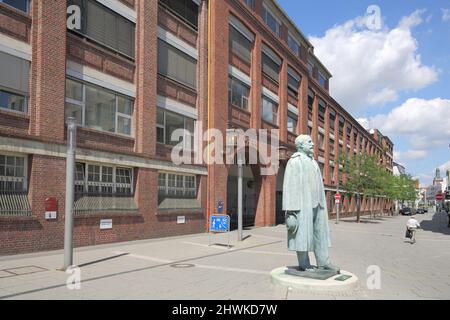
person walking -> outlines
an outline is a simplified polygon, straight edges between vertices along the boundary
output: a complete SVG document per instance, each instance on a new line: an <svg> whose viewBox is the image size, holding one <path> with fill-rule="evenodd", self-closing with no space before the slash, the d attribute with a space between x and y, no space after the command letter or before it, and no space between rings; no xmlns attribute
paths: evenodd
<svg viewBox="0 0 450 320"><path fill-rule="evenodd" d="M416 242L415 238L417 229L420 228L420 224L419 223L414 217L410 217L407 222L406 225L407 229L407 233L409 233L409 237L411 240L411 242L409 243L413 244Z"/></svg>

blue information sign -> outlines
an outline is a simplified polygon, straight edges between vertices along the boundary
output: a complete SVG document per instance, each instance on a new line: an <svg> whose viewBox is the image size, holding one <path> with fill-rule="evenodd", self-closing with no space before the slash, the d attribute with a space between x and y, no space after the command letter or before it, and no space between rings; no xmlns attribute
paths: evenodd
<svg viewBox="0 0 450 320"><path fill-rule="evenodd" d="M229 232L230 226L230 216L226 215L211 215L210 231L213 232Z"/></svg>

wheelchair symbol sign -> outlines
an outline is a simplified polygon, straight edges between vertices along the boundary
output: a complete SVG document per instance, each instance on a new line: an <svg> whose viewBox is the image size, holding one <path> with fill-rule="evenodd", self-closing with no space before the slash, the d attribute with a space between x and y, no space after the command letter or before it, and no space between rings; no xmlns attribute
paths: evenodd
<svg viewBox="0 0 450 320"><path fill-rule="evenodd" d="M230 228L230 216L226 215L213 215L211 216L210 231L213 232L229 232Z"/></svg>

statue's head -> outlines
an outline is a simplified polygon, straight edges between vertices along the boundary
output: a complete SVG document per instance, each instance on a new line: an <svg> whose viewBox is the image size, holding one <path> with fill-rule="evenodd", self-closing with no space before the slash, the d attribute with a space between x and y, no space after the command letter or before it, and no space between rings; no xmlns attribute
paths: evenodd
<svg viewBox="0 0 450 320"><path fill-rule="evenodd" d="M314 151L314 144L310 136L308 135L300 135L296 138L295 143L296 147L298 151L306 154L310 156L312 156L312 155Z"/></svg>

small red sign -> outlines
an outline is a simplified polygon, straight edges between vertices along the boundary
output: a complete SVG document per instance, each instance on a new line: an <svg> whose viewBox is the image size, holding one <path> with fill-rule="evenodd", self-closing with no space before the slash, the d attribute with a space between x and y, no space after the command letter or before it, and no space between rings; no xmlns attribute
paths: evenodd
<svg viewBox="0 0 450 320"><path fill-rule="evenodd" d="M45 211L48 212L56 212L57 210L57 199L54 197L50 197L45 199Z"/></svg>
<svg viewBox="0 0 450 320"><path fill-rule="evenodd" d="M436 196L436 200L440 201L444 199L444 195L442 194L437 194Z"/></svg>
<svg viewBox="0 0 450 320"><path fill-rule="evenodd" d="M338 192L337 195L336 193L334 197L335 199L336 200L340 200L341 198L341 196Z"/></svg>

